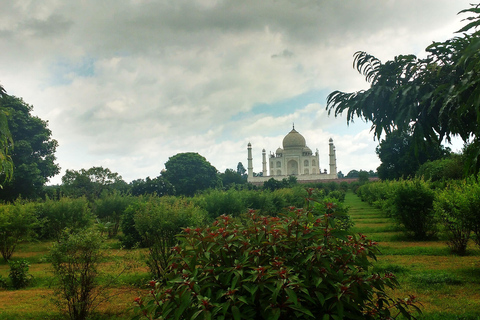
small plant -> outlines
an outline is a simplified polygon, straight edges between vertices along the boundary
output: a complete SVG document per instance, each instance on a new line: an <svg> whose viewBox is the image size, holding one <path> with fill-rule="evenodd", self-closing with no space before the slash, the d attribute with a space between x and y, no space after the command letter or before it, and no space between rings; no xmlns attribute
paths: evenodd
<svg viewBox="0 0 480 320"><path fill-rule="evenodd" d="M17 261L9 261L10 271L9 276L13 289L19 289L27 287L31 282L33 280L33 276L29 274L29 263L25 260L21 260Z"/></svg>
<svg viewBox="0 0 480 320"><path fill-rule="evenodd" d="M60 236L59 241L52 246L50 253L50 258L56 283L54 290L56 298L56 303L62 311L66 313L71 320L84 320L95 307L98 303L98 299L101 293L98 282L99 271L98 267L100 262L103 258L105 254L101 250L105 239L95 230L82 230L77 233L71 233L70 230L65 230Z"/></svg>
<svg viewBox="0 0 480 320"><path fill-rule="evenodd" d="M19 200L12 204L0 205L0 252L3 258L6 262L11 258L18 244L22 241L30 239L34 234L34 228L38 226L38 221L35 215L35 205L32 203L27 203Z"/></svg>
<svg viewBox="0 0 480 320"><path fill-rule="evenodd" d="M0 288L5 288L5 290L8 286L7 280L5 279L0 275Z"/></svg>
<svg viewBox="0 0 480 320"><path fill-rule="evenodd" d="M286 213L277 217L258 216L253 210L239 219L221 215L211 226L204 228L186 228L178 238L180 243L174 247L165 276L165 283L151 282L152 289L149 296L135 299L138 315L134 319L146 318L151 319L329 319L385 319L403 314L407 319L412 319L409 309L417 310L413 296L404 300L391 298L385 293L386 288L396 288L397 282L394 275L390 273L379 274L370 272L372 266L371 259L375 259L378 250L375 243L362 235L350 233L337 227L336 204L316 205L310 190L309 200L304 209L289 208Z"/></svg>

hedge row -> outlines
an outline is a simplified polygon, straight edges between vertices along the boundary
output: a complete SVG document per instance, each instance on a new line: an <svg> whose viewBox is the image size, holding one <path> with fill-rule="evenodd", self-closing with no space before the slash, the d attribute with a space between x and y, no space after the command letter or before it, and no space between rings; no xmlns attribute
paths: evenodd
<svg viewBox="0 0 480 320"><path fill-rule="evenodd" d="M452 180L439 183L434 183L420 179L378 182L366 184L358 189L357 193L361 199L382 210L404 228L405 232L417 239L427 239L435 236L438 231L444 232L448 238L448 243L453 252L461 255L466 254L468 242L472 238L480 247L480 183L473 177L463 180Z"/></svg>

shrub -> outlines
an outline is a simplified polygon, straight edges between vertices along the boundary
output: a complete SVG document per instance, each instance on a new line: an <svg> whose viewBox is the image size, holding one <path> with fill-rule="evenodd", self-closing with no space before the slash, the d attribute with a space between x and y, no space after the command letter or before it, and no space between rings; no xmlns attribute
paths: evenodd
<svg viewBox="0 0 480 320"><path fill-rule="evenodd" d="M90 229L86 230L82 230L77 233L72 233L66 230L60 234L59 241L54 243L50 251L49 257L52 264L55 281L54 291L56 298L56 304L73 320L82 320L87 318L90 313L96 306L98 302L98 298L101 293L98 282L99 268L99 264L104 257L102 249L105 239L96 231Z"/></svg>
<svg viewBox="0 0 480 320"><path fill-rule="evenodd" d="M134 216L138 207L142 206L142 204L146 201L146 196L140 196L131 204L126 208L124 213L121 218L120 225L123 234L120 238L122 246L128 249L138 246L144 247L146 245L142 242L142 238L135 226Z"/></svg>
<svg viewBox="0 0 480 320"><path fill-rule="evenodd" d="M29 263L25 260L21 260L17 261L9 261L10 271L9 276L13 289L19 289L27 287L33 279L32 275L29 274Z"/></svg>
<svg viewBox="0 0 480 320"><path fill-rule="evenodd" d="M480 226L479 207L480 209L480 185L472 178L459 183L453 183L444 190L437 192L434 205L436 215L443 225L448 237L448 243L452 251L457 254L461 255L465 255L472 230L476 235L474 240L478 241Z"/></svg>
<svg viewBox="0 0 480 320"><path fill-rule="evenodd" d="M42 237L46 239L59 239L64 229L68 229L73 233L91 226L94 222L94 216L89 207L87 199L84 197L76 198L62 197L57 200L47 198L46 201L38 206L39 216L45 222L42 228Z"/></svg>
<svg viewBox="0 0 480 320"><path fill-rule="evenodd" d="M169 197L165 196L160 198L156 197L149 197L147 201L136 207L134 217L135 226L144 243L149 249L147 264L154 278L159 280L163 278L164 272L171 254L171 249L176 243L176 234L180 233L182 228L196 226L200 226L204 225L207 215L205 211L193 205L193 203L182 198Z"/></svg>
<svg viewBox="0 0 480 320"><path fill-rule="evenodd" d="M231 189L227 191L214 190L210 190L202 194L195 196L194 200L199 206L207 211L210 218L213 220L217 217L223 214L234 215L238 215L246 210L246 207L241 198L241 192Z"/></svg>
<svg viewBox="0 0 480 320"><path fill-rule="evenodd" d="M35 205L32 203L23 203L22 201L18 201L13 204L5 205L0 205L0 252L4 260L7 261L11 258L16 248L17 244L21 241L30 239L34 234L34 230L38 225L38 220L35 214Z"/></svg>
<svg viewBox="0 0 480 320"><path fill-rule="evenodd" d="M100 198L94 201L94 213L99 220L105 227L109 238L112 238L116 236L119 230L121 218L124 212L128 206L132 201L131 196L123 195L117 191L112 193L103 193Z"/></svg>
<svg viewBox="0 0 480 320"><path fill-rule="evenodd" d="M434 192L429 187L427 183L422 180L417 179L413 180L407 180L399 182L394 192L392 201L394 206L393 217L400 225L404 226L407 233L412 233L414 238L419 239L425 239L435 235L437 231L435 215L433 210Z"/></svg>
<svg viewBox="0 0 480 320"><path fill-rule="evenodd" d="M432 161L428 161L420 166L416 174L417 177L425 179L425 180L438 181L454 179L455 180L462 179L464 175L464 161L461 155L452 154L449 158L441 159Z"/></svg>
<svg viewBox="0 0 480 320"><path fill-rule="evenodd" d="M164 284L151 282L152 290L148 297L136 298L138 319L144 316L149 319L308 319L328 316L332 319L370 319L395 317L400 313L411 319L406 306L412 304L412 298L395 300L389 297L385 291L386 287L393 288L397 285L395 275L388 273L382 275L369 272L378 250L374 242L361 235L352 234L337 228L335 206L331 203L326 210L320 212L321 204L303 209L290 208L286 214L279 217L262 217L251 211L242 219L222 215L208 228L185 228L179 238L180 244L174 247Z"/></svg>

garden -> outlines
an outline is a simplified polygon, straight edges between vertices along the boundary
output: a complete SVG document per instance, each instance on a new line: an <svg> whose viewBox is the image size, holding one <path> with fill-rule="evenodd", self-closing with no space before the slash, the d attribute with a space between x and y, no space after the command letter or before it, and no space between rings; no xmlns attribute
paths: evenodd
<svg viewBox="0 0 480 320"><path fill-rule="evenodd" d="M0 234L2 239L0 270L0 319L194 319L317 319L380 319L399 318L436 319L479 319L480 274L477 223L475 219L478 184L475 180L435 183L414 179L402 181L343 184L332 183L267 190L210 190L191 197L155 196L131 196L117 193L105 194L94 200L64 197L33 202L21 201L1 206Z"/></svg>

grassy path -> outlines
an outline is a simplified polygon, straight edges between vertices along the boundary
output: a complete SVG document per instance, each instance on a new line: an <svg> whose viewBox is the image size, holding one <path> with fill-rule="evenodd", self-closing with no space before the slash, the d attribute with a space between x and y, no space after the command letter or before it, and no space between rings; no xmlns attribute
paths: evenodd
<svg viewBox="0 0 480 320"><path fill-rule="evenodd" d="M424 312L418 319L451 319L480 320L480 250L472 250L469 256L460 257L451 254L444 240L414 242L407 236L387 217L379 210L362 201L352 192L348 192L344 203L350 207L349 213L355 224L352 231L364 234L369 238L378 242L381 253L375 265L377 272L390 271L396 274L401 285L394 294L400 298L412 294L420 298Z"/></svg>

